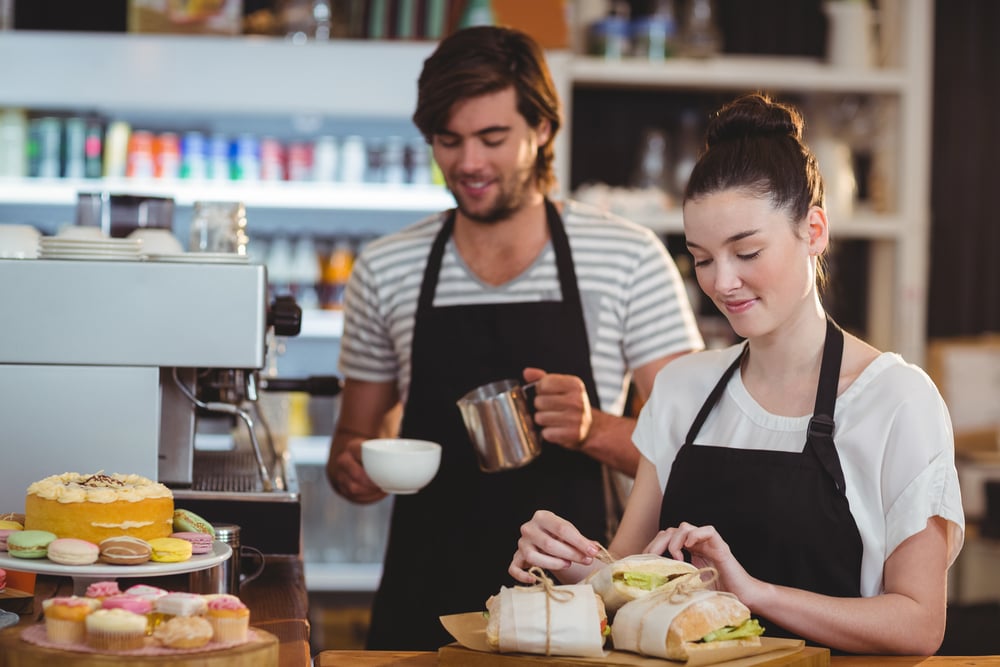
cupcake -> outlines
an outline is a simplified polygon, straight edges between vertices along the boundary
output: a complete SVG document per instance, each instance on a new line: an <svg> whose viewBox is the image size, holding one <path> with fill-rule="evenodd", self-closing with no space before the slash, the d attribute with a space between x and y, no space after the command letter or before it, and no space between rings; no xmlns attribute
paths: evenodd
<svg viewBox="0 0 1000 667"><path fill-rule="evenodd" d="M141 597L124 594L104 598L101 602L101 608L106 609L122 609L142 615L146 615L152 611L152 602Z"/></svg>
<svg viewBox="0 0 1000 667"><path fill-rule="evenodd" d="M180 616L199 616L205 613L207 604L203 597L197 594L177 592L172 592L158 598L154 602L154 611L163 614L165 618Z"/></svg>
<svg viewBox="0 0 1000 667"><path fill-rule="evenodd" d="M159 598L168 594L167 590L154 586L143 584L138 584L127 588L124 592L125 595L133 596L142 598L152 602Z"/></svg>
<svg viewBox="0 0 1000 667"><path fill-rule="evenodd" d="M122 609L99 609L89 614L85 619L87 644L93 648L103 651L117 651L138 649L143 647L146 634L147 621L144 616Z"/></svg>
<svg viewBox="0 0 1000 667"><path fill-rule="evenodd" d="M183 649L199 648L204 646L213 638L213 629L211 625L205 618L198 616L190 616L186 617L178 616L167 621L159 626L154 633L154 638L163 645L170 648Z"/></svg>
<svg viewBox="0 0 1000 667"><path fill-rule="evenodd" d="M238 599L227 597L217 597L208 602L207 606L206 617L211 624L214 632L215 640L222 643L243 642L247 640L250 613L246 605Z"/></svg>
<svg viewBox="0 0 1000 667"><path fill-rule="evenodd" d="M86 633L85 619L92 612L98 608L99 604L96 600L73 596L47 599L42 602L44 613L46 634L49 641L59 644L73 644L83 642Z"/></svg>
<svg viewBox="0 0 1000 667"><path fill-rule="evenodd" d="M122 594L116 581L110 581L99 581L91 584L86 588L85 597L101 600L108 597Z"/></svg>

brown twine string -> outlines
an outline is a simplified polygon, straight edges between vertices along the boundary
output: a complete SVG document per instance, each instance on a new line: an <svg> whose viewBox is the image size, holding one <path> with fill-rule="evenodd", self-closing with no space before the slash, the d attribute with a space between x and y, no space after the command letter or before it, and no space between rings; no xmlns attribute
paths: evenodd
<svg viewBox="0 0 1000 667"><path fill-rule="evenodd" d="M617 560L601 543L597 543L598 548L599 546L599 551L595 558L599 561L606 564L610 564Z"/></svg>
<svg viewBox="0 0 1000 667"><path fill-rule="evenodd" d="M541 589L545 592L546 630L546 639L545 656L551 656L551 600L555 600L558 602L566 602L570 600L574 597L574 592L566 589L557 589L555 583L545 573L541 568L534 566L529 569L529 573L536 577L536 582L533 586L525 587L529 589Z"/></svg>
<svg viewBox="0 0 1000 667"><path fill-rule="evenodd" d="M704 589L718 579L718 571L713 567L708 566L689 573L685 573L673 580L676 584L653 591L646 599L653 601L639 618L637 640L640 644L644 633L644 624L647 617L653 610L665 603L676 604L687 599L696 591ZM711 574L710 578L706 580L701 579L701 574ZM639 652L640 646L636 645L636 651Z"/></svg>

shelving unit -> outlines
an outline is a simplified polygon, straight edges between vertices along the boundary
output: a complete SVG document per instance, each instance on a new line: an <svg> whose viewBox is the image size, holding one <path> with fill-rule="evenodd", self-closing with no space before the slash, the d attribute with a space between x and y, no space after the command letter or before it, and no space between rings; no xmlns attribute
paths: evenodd
<svg viewBox="0 0 1000 667"><path fill-rule="evenodd" d="M416 101L416 83L423 61L435 47L431 43L346 41L298 45L275 39L24 32L0 32L0 62L13 64L0 73L0 106L81 113L96 112L111 117L156 117L205 123L224 117L231 124L255 123L263 116L284 127L313 127L330 118L350 126L382 122L407 127ZM763 90L798 93L853 93L874 96L891 123L892 206L887 212L858 208L850 220L836 220L833 236L869 242L867 337L877 346L898 351L910 362L924 362L930 203L931 90L933 19L933 0L898 1L899 42L888 67L866 70L839 70L814 59L775 57L722 57L706 61L612 62L560 52L549 53L549 64L565 106L565 124L556 144L558 182L570 184L572 101L574 87L599 89L613 95L620 90L700 91ZM283 223L311 216L310 226L339 223L345 215L410 217L453 206L452 197L441 187L303 183L196 183L159 181L0 179L0 222L19 222L8 215L29 208L57 207L71 212L77 192L104 189L115 192L173 196L181 207L201 199L242 200L250 210L264 209ZM372 590L378 584L379 564L307 563L306 576L312 590ZM343 327L340 313L308 313L300 339L335 343ZM677 211L639 221L662 233L682 233L681 213ZM327 443L314 443L312 456L303 465L322 465Z"/></svg>

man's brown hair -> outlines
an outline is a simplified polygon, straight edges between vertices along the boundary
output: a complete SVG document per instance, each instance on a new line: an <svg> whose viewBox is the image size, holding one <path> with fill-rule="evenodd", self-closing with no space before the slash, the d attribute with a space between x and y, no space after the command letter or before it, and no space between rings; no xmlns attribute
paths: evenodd
<svg viewBox="0 0 1000 667"><path fill-rule="evenodd" d="M504 27L482 26L460 30L443 40L433 54L426 59L418 83L418 99L413 121L429 144L435 134L443 130L449 121L452 109L456 102L501 91L512 86L516 93L518 111L534 129L544 120L549 120L551 133L545 144L539 147L535 167L535 174L539 189L546 194L556 182L552 166L554 155L554 138L560 126L560 101L541 49L531 37L520 31Z"/></svg>

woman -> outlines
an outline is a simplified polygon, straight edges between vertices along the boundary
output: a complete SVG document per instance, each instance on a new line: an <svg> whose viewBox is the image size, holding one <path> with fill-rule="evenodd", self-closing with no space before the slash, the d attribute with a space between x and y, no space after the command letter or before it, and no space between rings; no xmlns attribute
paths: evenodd
<svg viewBox="0 0 1000 667"><path fill-rule="evenodd" d="M823 206L823 187L816 160L802 140L802 119L796 110L757 94L740 98L721 109L709 123L706 149L691 175L684 198L684 228L699 284L745 341L730 348L688 355L661 370L632 437L643 456L624 518L609 550L619 556L640 552L660 553L719 570L718 587L736 594L762 621L768 636L796 636L843 652L931 654L940 647L945 627L947 570L962 546L964 527L949 414L938 392L923 370L841 331L825 313L818 288L823 279L821 258L829 244L829 226ZM534 582L527 568L540 565L567 582L579 581L596 566L597 544L551 512L538 511L523 529L509 572L522 583Z"/></svg>

